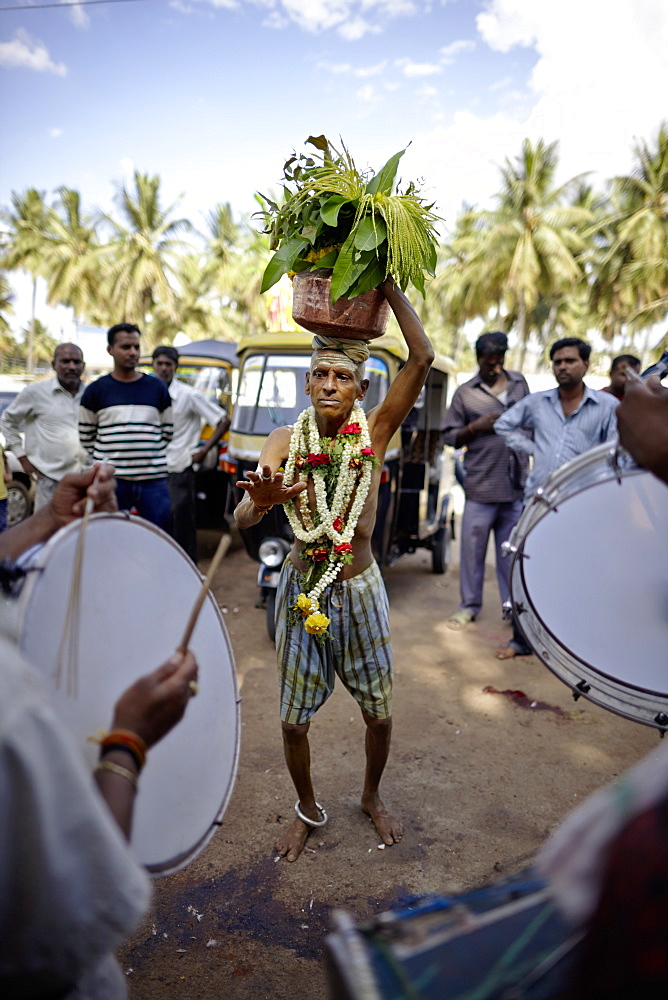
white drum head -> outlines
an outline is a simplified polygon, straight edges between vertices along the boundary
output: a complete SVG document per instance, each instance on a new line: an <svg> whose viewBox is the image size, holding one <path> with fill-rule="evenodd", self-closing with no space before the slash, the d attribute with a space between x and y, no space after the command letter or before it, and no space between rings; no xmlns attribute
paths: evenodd
<svg viewBox="0 0 668 1000"><path fill-rule="evenodd" d="M72 732L92 770L98 760L98 747L87 739L110 725L114 702L130 684L168 659L178 645L201 584L201 573L171 538L146 521L121 515L93 515L85 539L81 581L77 696L67 694L67 674L56 684L55 669L66 612L80 522L63 529L42 548L33 564L42 571L30 573L20 599L19 643L29 660L44 673L58 713ZM131 841L139 860L153 873L166 874L183 866L204 847L220 823L235 781L239 744L239 715L235 669L225 626L213 596L207 597L189 645L199 664L199 694L190 701L183 720L150 752L140 778Z"/></svg>
<svg viewBox="0 0 668 1000"><path fill-rule="evenodd" d="M618 712L652 725L652 712L665 711L665 697L668 693L668 571L664 541L668 534L668 491L665 485L650 473L637 471L598 483L564 498L550 497L555 509L545 511L529 528L513 563L513 598L520 623L538 656L560 675L560 664L565 664L568 684L580 673L583 693ZM625 687L632 692L630 700L608 701L609 688L597 686L599 677L613 682L615 694ZM639 714L635 691L648 695Z"/></svg>

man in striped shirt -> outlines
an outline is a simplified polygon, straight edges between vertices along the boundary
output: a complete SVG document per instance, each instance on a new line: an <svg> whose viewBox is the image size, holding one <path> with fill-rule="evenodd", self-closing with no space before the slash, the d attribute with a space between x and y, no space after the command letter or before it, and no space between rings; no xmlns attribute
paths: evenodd
<svg viewBox="0 0 668 1000"><path fill-rule="evenodd" d="M532 394L521 400L499 417L494 426L495 433L501 435L509 447L533 456L533 468L527 480L524 497L525 504L538 488L544 485L551 474L570 460L598 445L615 438L617 434L616 409L618 402L612 395L592 390L582 381L589 366L591 347L579 338L569 337L556 341L549 351L557 388ZM515 623L512 642L497 651L497 658L504 659L519 655L529 655L531 651ZM529 439L523 431L531 431L533 436Z"/></svg>
<svg viewBox="0 0 668 1000"><path fill-rule="evenodd" d="M92 461L109 461L114 465L117 484L116 492L119 509L136 509L139 515L165 530L171 530L171 510L167 479L166 448L173 436L171 400L167 386L160 379L135 371L140 355L140 330L135 324L121 323L111 327L107 333L108 351L115 363L111 374L101 377L86 388L81 401L78 436Z"/></svg>

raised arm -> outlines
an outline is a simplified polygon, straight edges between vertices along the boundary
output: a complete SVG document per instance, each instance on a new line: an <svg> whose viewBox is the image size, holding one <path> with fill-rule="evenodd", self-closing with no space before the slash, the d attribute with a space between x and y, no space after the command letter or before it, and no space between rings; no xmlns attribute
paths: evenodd
<svg viewBox="0 0 668 1000"><path fill-rule="evenodd" d="M247 473L248 479L236 483L237 487L244 490L246 494L236 507L234 515L237 526L242 530L258 523L265 514L276 504L282 504L302 492L308 485L304 482L297 483L292 486L284 486L283 475L278 471L287 459L290 445L291 429L287 427L274 429L265 442L258 463L259 471Z"/></svg>
<svg viewBox="0 0 668 1000"><path fill-rule="evenodd" d="M394 282L387 280L380 286L396 317L409 351L408 359L392 383L383 402L369 414L369 424L375 448L379 452L383 451L390 439L413 407L423 386L434 358L434 350L418 316L408 299Z"/></svg>

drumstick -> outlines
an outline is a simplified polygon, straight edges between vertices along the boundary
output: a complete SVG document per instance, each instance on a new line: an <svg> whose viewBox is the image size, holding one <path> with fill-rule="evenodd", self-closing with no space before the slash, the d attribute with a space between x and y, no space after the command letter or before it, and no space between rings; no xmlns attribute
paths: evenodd
<svg viewBox="0 0 668 1000"><path fill-rule="evenodd" d="M80 594L84 541L89 520L95 505L93 498L87 496L76 548L68 603L63 631L56 664L56 685L60 685L64 657L67 649L68 653L68 678L67 691L70 696L76 696L78 692L78 647L77 643L80 627ZM100 464L91 485L95 486L98 482L106 463L105 459Z"/></svg>
<svg viewBox="0 0 668 1000"><path fill-rule="evenodd" d="M224 533L219 543L210 565L207 575L203 582L199 593L189 617L182 639L177 648L177 652L185 653L186 652L201 610L215 574L231 543L231 537L230 533Z"/></svg>

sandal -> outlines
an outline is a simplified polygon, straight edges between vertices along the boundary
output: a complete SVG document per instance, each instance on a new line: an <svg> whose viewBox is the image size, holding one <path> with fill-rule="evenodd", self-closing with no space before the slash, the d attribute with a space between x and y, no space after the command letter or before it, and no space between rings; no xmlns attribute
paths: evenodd
<svg viewBox="0 0 668 1000"><path fill-rule="evenodd" d="M453 631L461 631L470 623L475 620L475 616L468 609L461 609L446 621L446 626Z"/></svg>

